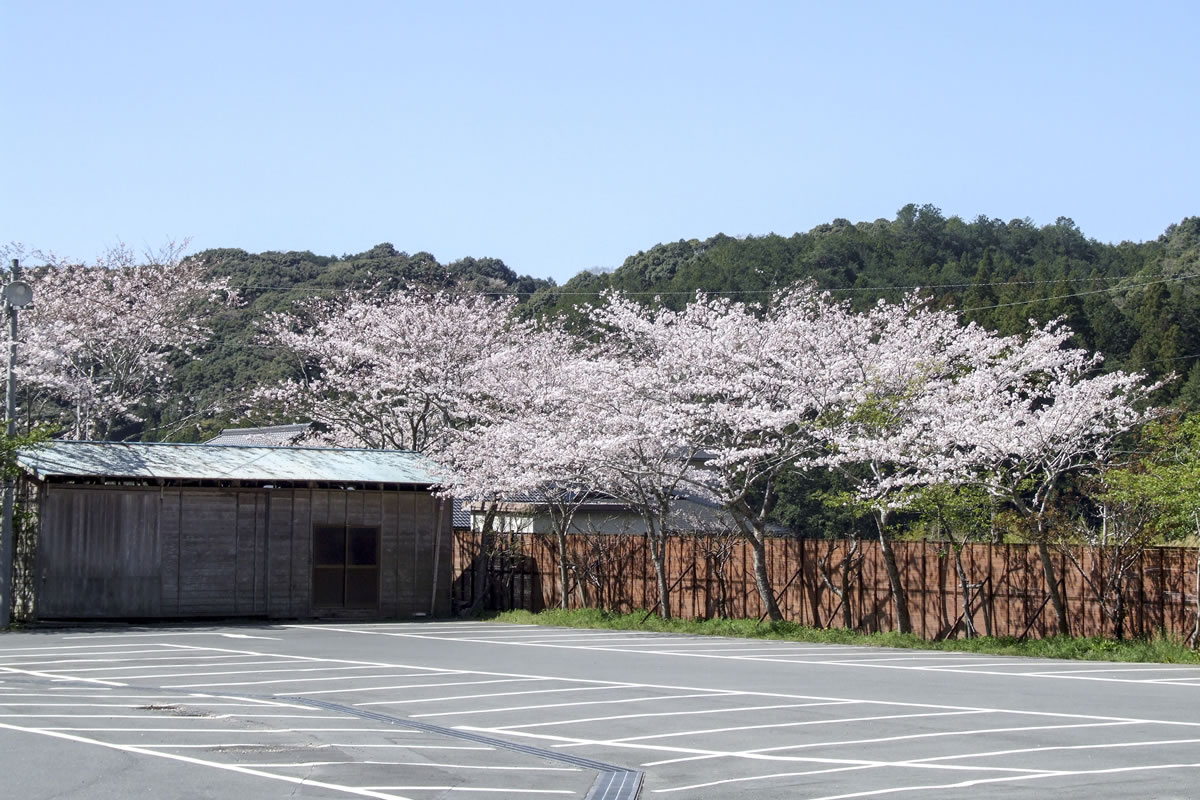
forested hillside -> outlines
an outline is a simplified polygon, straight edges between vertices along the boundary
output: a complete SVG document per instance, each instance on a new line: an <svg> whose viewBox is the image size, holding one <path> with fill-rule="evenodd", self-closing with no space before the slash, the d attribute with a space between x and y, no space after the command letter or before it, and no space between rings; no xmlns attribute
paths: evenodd
<svg viewBox="0 0 1200 800"><path fill-rule="evenodd" d="M577 411L604 407L610 414L562 434L552 451L566 455L595 448L614 432L613 408L646 402L645 410L626 410L630 424L657 426L670 418L664 400L680 394L691 404L731 391L746 406L812 391L819 372L849 365L864 373L902 352L911 371L878 384L861 374L830 390L809 411L785 402L790 422L764 437L770 441L793 439L811 423L880 426L923 397L918 387L952 387L963 376L1000 376L962 393L978 403L1007 393L1020 413L1072 415L1077 400L1129 402L1115 415L1122 459L1075 465L1091 477L1104 472L1105 487L1055 477L1053 510L1067 520L1091 520L1093 495L1112 505L1125 461L1135 462L1129 482L1179 464L1164 459L1193 451L1174 427L1135 432L1147 407L1174 404L1194 412L1200 403L1200 308L1195 287L1200 271L1200 216L1172 225L1156 241L1110 245L1089 239L1067 218L1039 228L1026 220L949 219L932 206L905 206L894 219L854 224L840 219L802 234L682 241L639 252L611 273L582 273L563 286L517 274L500 260L467 258L443 265L427 252L409 255L386 243L351 257L216 249L187 257L176 246L141 260L120 247L91 265L51 264L31 271L36 302L22 314L21 416L27 426L46 423L53 434L78 438L199 440L227 425L311 420L326 439L356 446L413 448L451 458L450 442L493 428L504 397L516 394L545 417L507 441L525 450L550 444L549 430ZM769 477L744 487L736 502L805 536L869 535L861 485L866 476L904 476L895 464L874 464L866 471L794 468L794 454L771 461ZM1016 523L1000 522L996 486L967 496L942 474L930 481L953 492L926 492L878 528L961 526L971 536L1001 536ZM974 367L948 367L940 385L924 361L933 350L913 345L939 331L937 346ZM751 353L707 340L705 315L740 325L728 341L769 343ZM1043 342L1016 383L994 361L1032 343ZM1034 424L977 409L970 431L1005 425L1002 439ZM664 453L710 442L681 424L678 430L649 432L669 444ZM911 428L922 435L964 426L965 413L942 419L950 403L929 402L939 421ZM549 355L536 363L506 370L497 353L532 359L540 341ZM946 459L982 454L995 443L957 442ZM658 364L643 350L651 333L675 361ZM783 418L770 409L745 411L740 421L765 425ZM816 450L843 457L862 442L829 440ZM625 360L613 360L614 335L625 324L630 345ZM626 293L627 299L585 314L609 289ZM1104 369L1151 375L1096 374L1090 352L1105 353ZM827 408L828 402L867 397L861 408ZM620 389L639 374L655 391ZM887 331L905 345L879 356ZM1132 381L1127 392L1108 393L1106 380ZM1040 324L1061 317L1074 333L1069 334ZM559 316L568 324L538 327L527 322ZM1158 520L1166 518L1151 501L1137 501ZM1136 490L1143 495L1168 482L1156 479ZM898 302L914 291L932 302ZM691 333L675 317L698 319ZM1071 362L1055 374L1051 362L1064 358ZM1025 444L1019 434L1001 454ZM690 385L681 376L704 373Z"/></svg>
<svg viewBox="0 0 1200 800"><path fill-rule="evenodd" d="M444 264L425 251L412 254L396 250L392 244L384 243L355 255L321 256L305 251L251 253L234 249L213 249L196 254L207 265L212 278L225 278L242 302L222 309L211 321L213 336L194 359L182 358L176 368L180 391L188 396L190 407L216 406L221 412L205 426L207 430L248 413L256 422L269 422L275 419L273 409L245 406L247 390L293 375L298 368L293 359L262 341L261 322L271 313L288 311L311 298L332 298L350 289L390 291L413 285L484 293L529 295L552 286L551 281L518 275L497 258L467 258Z"/></svg>
<svg viewBox="0 0 1200 800"><path fill-rule="evenodd" d="M1003 221L981 217L969 222L944 215L933 205L909 205L899 210L895 219L855 223L839 218L803 233L735 238L719 234L708 239L664 243L633 255L612 273L582 273L560 287L542 287L527 306L531 313L568 313L580 302L595 302L603 290L615 289L678 308L699 290L749 301L765 297L773 288L808 279L861 308L881 298L895 300L917 286L989 328L1010 335L1026 328L1030 319L1042 322L1062 316L1076 332L1076 344L1105 353L1106 367L1140 370L1158 377L1175 371L1181 377L1165 390L1162 401L1200 404L1200 371L1195 356L1200 353L1200 283L1200 216L1170 225L1156 241L1110 245L1091 240L1068 218L1060 218L1053 224L1039 227L1026 220Z"/></svg>
<svg viewBox="0 0 1200 800"><path fill-rule="evenodd" d="M263 324L271 314L298 311L305 304L338 298L348 290L388 292L407 286L514 297L521 316L580 318L580 305L598 302L604 290L621 290L641 302L681 308L700 291L749 302L766 301L775 289L808 280L862 310L881 299L896 301L913 290L935 297L937 305L961 310L966 318L1005 335L1027 330L1029 322L1064 317L1075 332L1075 345L1106 354L1105 368L1144 371L1155 377L1178 374L1154 399L1160 403L1200 408L1200 302L1196 289L1200 266L1200 216L1170 225L1158 239L1143 243L1104 244L1089 238L1068 218L1040 227L1027 220L946 217L936 207L907 205L893 219L854 223L840 218L804 233L736 238L720 234L708 239L659 244L631 256L613 272L582 272L560 287L549 280L520 275L497 258L466 258L444 264L425 251L410 254L385 243L354 255L321 256L308 252L250 252L228 249L207 250L186 260L201 270L189 279L219 290L224 301L174 309L179 325L189 324L186 347L154 342L143 345L170 365L153 379L154 392L126 402L127 411L111 413L109 435L118 438L202 438L226 424L285 422L287 413L254 391L301 375L297 358L265 340ZM100 293L90 304L66 303L59 316L81 331L94 330L75 344L78 353L62 361L77 370L110 356L91 352L98 341L128 337L78 317L81 311L121 302ZM29 400L51 404L43 418L53 419L55 405L80 409L96 400L52 393ZM135 255L124 251L96 262L109 270L129 270ZM87 368L97 395L113 393L104 371ZM80 382L68 372L61 380L67 388ZM79 296L70 286L69 270L64 298ZM177 249L166 261L174 263L182 256Z"/></svg>

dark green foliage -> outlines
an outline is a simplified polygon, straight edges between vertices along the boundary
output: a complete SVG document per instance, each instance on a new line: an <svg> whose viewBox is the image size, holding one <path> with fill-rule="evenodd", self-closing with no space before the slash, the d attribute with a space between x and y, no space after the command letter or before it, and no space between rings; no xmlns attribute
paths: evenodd
<svg viewBox="0 0 1200 800"><path fill-rule="evenodd" d="M892 218L856 223L839 218L803 233L735 238L720 233L706 240L684 240L660 244L631 256L613 272L582 272L560 287L550 281L519 275L498 259L468 257L443 265L427 252L410 254L385 243L354 255L319 256L310 252L248 252L232 249L201 252L215 275L228 276L241 293L243 305L224 310L214 322L214 338L197 360L177 365L182 390L197 405L215 399L231 411L247 389L295 374L296 366L258 341L258 322L268 313L290 310L298 299L333 296L349 288L390 290L412 284L465 291L518 295L524 316L561 315L579 325L581 305L598 302L603 292L615 288L670 307L681 307L700 290L752 302L765 301L773 289L807 279L862 308L882 299L896 300L917 287L940 303L962 309L968 319L1007 334L1027 329L1031 319L1041 323L1063 316L1076 332L1075 344L1105 353L1105 368L1141 369L1156 377L1180 374L1156 399L1165 403L1200 403L1200 373L1191 375L1200 346L1200 217L1186 218L1152 242L1109 245L1090 239L1066 216L1040 228L1027 219L1003 220L981 216L969 221L943 214L936 206L908 204ZM776 514L794 523L812 511L783 503ZM255 421L272 422L271 409L257 408ZM815 521L800 528L823 529L829 520Z"/></svg>
<svg viewBox="0 0 1200 800"><path fill-rule="evenodd" d="M228 277L243 303L222 310L212 322L213 337L195 358L175 365L180 390L196 408L213 404L221 408L215 419L197 420L197 424L181 429L171 438L189 440L206 437L234 419L243 419L247 412L254 423L268 424L277 421L269 408L245 408L249 390L297 375L297 367L286 354L262 344L259 323L267 314L291 311L297 301L313 298L332 298L349 289L390 291L414 285L438 289L528 296L554 286L552 281L518 275L497 258L468 258L444 265L428 252L408 254L385 242L355 255L319 256L307 251L250 253L235 249L208 250L197 255L210 265L213 277ZM158 438L154 419L149 419L142 438Z"/></svg>
<svg viewBox="0 0 1200 800"><path fill-rule="evenodd" d="M1027 219L1002 220L981 216L971 221L945 216L935 206L909 204L898 211L895 219L855 223L839 218L801 234L735 238L720 234L704 241L692 240L661 244L630 257L611 274L581 273L562 286L542 288L528 306L529 312L577 318L577 304L593 302L607 289L616 289L679 308L699 290L752 302L765 300L772 289L807 279L862 308L882 299L896 300L916 287L936 298L936 303L962 309L967 319L1007 334L1026 330L1031 319L1041 324L1062 316L1075 332L1075 344L1105 353L1105 369L1140 369L1155 377L1189 373L1200 346L1200 216L1170 226L1156 241L1110 245L1087 238L1071 219L1064 217L1040 228ZM1198 394L1194 384L1186 393L1184 380L1176 380L1165 388L1159 400L1170 404Z"/></svg>

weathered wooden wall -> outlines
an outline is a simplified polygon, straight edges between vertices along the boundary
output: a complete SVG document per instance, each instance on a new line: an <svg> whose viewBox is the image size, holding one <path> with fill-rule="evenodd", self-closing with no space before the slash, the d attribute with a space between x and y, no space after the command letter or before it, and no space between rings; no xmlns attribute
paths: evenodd
<svg viewBox="0 0 1200 800"><path fill-rule="evenodd" d="M344 611L344 615L398 617L449 613L452 538L448 503L438 532L439 500L426 493L412 491L236 488L167 488L128 486L49 485L42 488L39 500L39 535L34 561L34 616L41 619L76 618L251 616L280 618L312 616L319 611L311 606L313 526L319 524L378 525L379 529L379 609Z"/></svg>
<svg viewBox="0 0 1200 800"><path fill-rule="evenodd" d="M964 614L964 600L952 550L939 542L894 542L915 634L929 639L961 635L967 615L979 633L1041 637L1055 633L1055 618L1035 546L1023 544L966 544L960 555L972 589L969 614ZM817 627L845 627L848 603L850 627L867 632L895 630L895 614L878 541L860 541L843 601L821 575L840 587L837 565L854 542L837 540L772 539L768 541L768 570L780 609L787 620ZM672 613L683 618L757 618L764 612L755 587L749 546L739 539L690 535L669 538L667 568ZM658 597L653 567L644 536L570 536L568 550L572 581L568 594L568 607L597 607L621 611L655 608ZM1126 635L1188 636L1196 619L1196 549L1167 547L1145 550L1125 588ZM560 606L556 547L552 536L503 536L488 563L488 606L495 608L522 608L535 611ZM1056 553L1073 635L1113 635L1112 622L1103 619L1097 599L1066 555ZM473 601L474 566L481 535L457 530L455 548L455 603L465 607ZM1101 549L1077 552L1085 572L1095 570L1108 555Z"/></svg>

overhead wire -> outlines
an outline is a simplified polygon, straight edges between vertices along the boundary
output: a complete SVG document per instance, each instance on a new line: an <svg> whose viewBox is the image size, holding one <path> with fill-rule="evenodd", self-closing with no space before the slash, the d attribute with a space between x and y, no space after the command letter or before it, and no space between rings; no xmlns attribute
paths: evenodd
<svg viewBox="0 0 1200 800"><path fill-rule="evenodd" d="M964 289L989 287L1033 286L1053 284L1113 281L1127 280L1125 277L1086 277L980 282L881 285L877 286L859 286L832 288L825 290L831 292L861 292L910 291L926 289ZM767 289L717 289L667 290L621 291L624 296L692 296L698 293L710 295L770 295L778 292L777 288ZM606 290L580 290L566 291L561 287L547 287L533 292L505 291L468 291L464 293L485 296L512 297L531 297L543 292L559 296L594 296ZM295 286L280 286L264 284L235 284L228 287L233 290L276 291L303 291L315 294L339 294L345 292L346 288Z"/></svg>

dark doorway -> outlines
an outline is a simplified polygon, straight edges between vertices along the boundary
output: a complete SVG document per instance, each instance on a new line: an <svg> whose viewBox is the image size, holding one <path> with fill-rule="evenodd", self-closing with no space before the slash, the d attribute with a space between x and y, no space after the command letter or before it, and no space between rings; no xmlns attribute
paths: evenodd
<svg viewBox="0 0 1200 800"><path fill-rule="evenodd" d="M378 527L365 526L315 525L314 530L312 592L312 604L315 609L376 609L379 604L379 549L380 532Z"/></svg>

